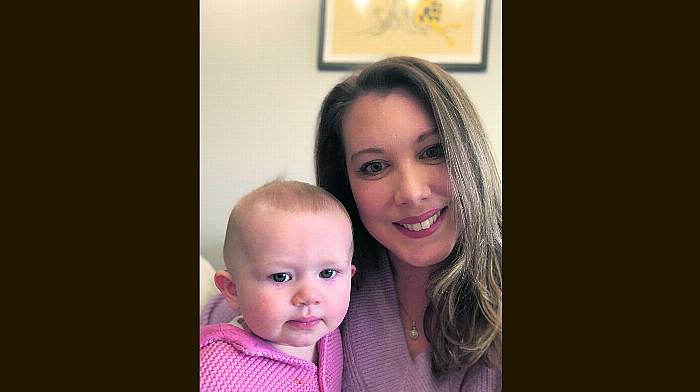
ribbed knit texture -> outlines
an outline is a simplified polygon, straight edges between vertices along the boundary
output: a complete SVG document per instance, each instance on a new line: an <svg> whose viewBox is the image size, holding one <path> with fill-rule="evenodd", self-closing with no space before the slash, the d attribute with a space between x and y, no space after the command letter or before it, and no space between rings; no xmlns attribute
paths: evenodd
<svg viewBox="0 0 700 392"><path fill-rule="evenodd" d="M345 364L343 378L343 391L390 391L394 392L415 391L501 391L501 370L487 368L481 361L466 374L453 372L437 381L432 375L430 367L430 352L421 353L412 361L406 344L398 307L392 273L387 259L382 259L378 273L373 271L367 275L359 290L352 293L350 307L344 322L341 326Z"/></svg>
<svg viewBox="0 0 700 392"><path fill-rule="evenodd" d="M406 344L400 318L391 269L388 260L384 259L379 262L380 268L378 272L373 271L367 275L359 291L352 291L349 311L341 327L345 365L343 373L343 391L380 391L402 392L413 391L460 391L460 383L464 381L461 391L502 391L501 370L488 368L481 362L476 365L466 374L453 373L440 380L435 380L432 376L430 368L430 352L418 355L414 362L410 357ZM226 303L223 297L219 294L204 307L200 319L200 325L232 321L236 314Z"/></svg>
<svg viewBox="0 0 700 392"><path fill-rule="evenodd" d="M200 328L200 391L205 392L238 391L266 391L335 392L340 391L343 362L341 343L339 332L335 330L322 338L317 342L319 363L318 367L313 363L282 353L266 342L243 330L228 324L212 324Z"/></svg>

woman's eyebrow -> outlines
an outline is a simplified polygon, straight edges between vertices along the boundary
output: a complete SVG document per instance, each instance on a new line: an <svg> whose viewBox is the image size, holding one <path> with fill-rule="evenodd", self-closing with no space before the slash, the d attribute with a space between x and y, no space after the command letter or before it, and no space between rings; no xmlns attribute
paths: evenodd
<svg viewBox="0 0 700 392"><path fill-rule="evenodd" d="M384 153L384 149L376 147L371 147L356 152L351 155L350 160L354 160L357 156L368 153L373 153L380 154ZM431 136L436 135L437 131L433 128L432 128L420 134L417 138L416 145L420 143Z"/></svg>
<svg viewBox="0 0 700 392"><path fill-rule="evenodd" d="M425 140L427 138L438 133L437 132L434 128L426 131L417 137L416 144L418 144Z"/></svg>
<svg viewBox="0 0 700 392"><path fill-rule="evenodd" d="M369 147L371 148L364 149L359 151L352 154L350 158L351 161L355 159L358 156L363 154L372 153L379 154L384 153L384 150L380 148L376 147Z"/></svg>

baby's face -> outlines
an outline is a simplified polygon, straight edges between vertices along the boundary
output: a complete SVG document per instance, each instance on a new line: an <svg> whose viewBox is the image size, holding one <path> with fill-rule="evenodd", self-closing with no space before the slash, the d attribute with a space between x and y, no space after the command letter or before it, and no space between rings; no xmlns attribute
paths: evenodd
<svg viewBox="0 0 700 392"><path fill-rule="evenodd" d="M352 247L352 233L350 223L342 213L334 210L318 213L290 213L263 206L255 208L246 219L245 228L242 235L247 254L237 264L234 277L240 311L252 332L278 346L307 347L313 345L322 337L339 326L348 309L352 275L355 267L351 265Z"/></svg>

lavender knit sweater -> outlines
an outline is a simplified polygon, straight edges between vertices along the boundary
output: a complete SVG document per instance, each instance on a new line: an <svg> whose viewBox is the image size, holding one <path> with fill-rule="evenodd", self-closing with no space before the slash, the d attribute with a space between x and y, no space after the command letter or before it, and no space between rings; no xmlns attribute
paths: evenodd
<svg viewBox="0 0 700 392"><path fill-rule="evenodd" d="M501 370L488 368L480 361L467 373L451 373L437 381L431 374L430 352L421 353L412 361L407 347L401 322L392 273L387 258L379 261L379 272L368 273L359 290L352 292L349 311L341 328L345 364L343 376L343 391L390 391L394 392L415 391L501 391Z"/></svg>
<svg viewBox="0 0 700 392"><path fill-rule="evenodd" d="M420 391L502 391L501 370L488 368L481 361L467 373L451 373L439 380L432 376L430 368L430 352L422 353L412 360L407 348L401 323L392 275L388 259L379 261L379 271L368 274L360 289L352 292L349 311L341 327L345 367L343 371L343 391L397 392ZM222 296L218 295L205 306L200 317L200 324L205 324L229 321L236 315L227 305Z"/></svg>

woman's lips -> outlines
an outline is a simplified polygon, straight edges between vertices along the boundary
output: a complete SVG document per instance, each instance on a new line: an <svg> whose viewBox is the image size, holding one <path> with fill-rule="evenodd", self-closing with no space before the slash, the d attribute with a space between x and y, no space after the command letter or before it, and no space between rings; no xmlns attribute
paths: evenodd
<svg viewBox="0 0 700 392"><path fill-rule="evenodd" d="M434 215L439 211L442 209L437 208L428 211L418 216L405 218L399 221L393 223L404 224L415 224L424 221L430 217Z"/></svg>
<svg viewBox="0 0 700 392"><path fill-rule="evenodd" d="M445 206L442 210L436 209L427 212L416 217L410 217L394 223L394 227L396 227L399 232L410 238L424 238L429 236L436 232L444 219L444 213L447 208ZM435 215L438 215L434 218L431 218ZM403 225L409 226L408 228ZM422 227L429 226L426 228Z"/></svg>

